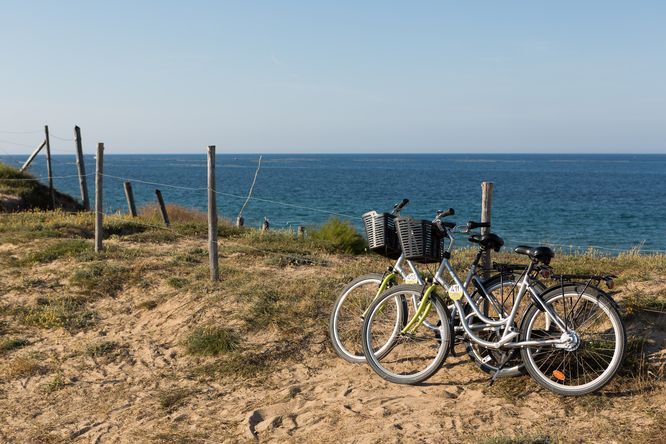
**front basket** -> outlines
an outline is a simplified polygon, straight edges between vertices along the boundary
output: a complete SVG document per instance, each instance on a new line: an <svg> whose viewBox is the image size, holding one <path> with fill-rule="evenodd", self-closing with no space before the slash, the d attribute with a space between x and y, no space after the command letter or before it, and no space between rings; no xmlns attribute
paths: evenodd
<svg viewBox="0 0 666 444"><path fill-rule="evenodd" d="M363 222L370 251L377 253L392 259L396 259L402 254L395 226L395 216L388 213L378 213L375 211L371 211L362 215Z"/></svg>
<svg viewBox="0 0 666 444"><path fill-rule="evenodd" d="M397 231L405 258L415 262L424 263L433 263L440 262L443 256L443 244L444 236L431 221L425 220L415 220L410 217L396 218Z"/></svg>

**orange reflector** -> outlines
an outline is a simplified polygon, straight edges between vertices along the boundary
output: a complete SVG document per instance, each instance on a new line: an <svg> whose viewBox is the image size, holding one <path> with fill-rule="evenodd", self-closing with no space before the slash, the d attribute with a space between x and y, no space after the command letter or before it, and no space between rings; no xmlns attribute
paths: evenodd
<svg viewBox="0 0 666 444"><path fill-rule="evenodd" d="M565 379L565 375L562 371L558 370L556 370L552 373L555 378L560 381L564 381Z"/></svg>

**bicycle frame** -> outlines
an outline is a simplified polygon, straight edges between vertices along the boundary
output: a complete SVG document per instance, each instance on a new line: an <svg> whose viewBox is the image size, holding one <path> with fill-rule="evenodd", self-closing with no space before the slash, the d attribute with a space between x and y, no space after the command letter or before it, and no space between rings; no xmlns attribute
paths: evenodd
<svg viewBox="0 0 666 444"><path fill-rule="evenodd" d="M503 307L499 307L497 300L486 291L476 273L477 261L475 259L463 283L453 268L448 257L454 241L451 231L447 229L450 241L439 267L433 278L434 282L430 287L426 289L415 314L401 332L403 334L415 331L425 318L431 306L430 297L437 284L449 291L450 287L443 278L445 271L460 288L466 301L472 309L474 313L484 324L479 328L470 326L464 313L463 307L460 300L453 300L454 309L460 314L460 322L465 333L475 342L487 348L495 349L506 348L517 348L547 346L566 346L571 340L571 332L557 314L546 304L541 299L538 294L530 284L530 277L534 264L530 263L523 273L519 283L519 289L510 312L507 317L502 316L505 312ZM519 333L514 327L514 321L521 301L528 292L533 301L562 332L560 339L532 341L512 342ZM486 317L468 292L467 288L474 278L476 287L482 291L488 301L494 305L500 315L499 319L495 320ZM492 342L481 339L473 331L489 327L505 327L498 341Z"/></svg>
<svg viewBox="0 0 666 444"><path fill-rule="evenodd" d="M394 265L388 269L388 273L386 273L373 299L375 299L387 289L390 283L400 275L406 281L411 273L414 275L417 283L423 286L424 282L423 279L418 271L412 262L405 259L404 254L401 254ZM405 262L411 271L412 272L408 274L403 266ZM364 318L367 314L367 307L360 317ZM416 307L417 302L413 301Z"/></svg>
<svg viewBox="0 0 666 444"><path fill-rule="evenodd" d="M485 341L476 335L465 317L461 316L460 320L465 333L475 342L485 347L494 349L532 347L548 345L564 345L568 343L570 330L566 327L564 323L551 307L543 302L538 294L530 284L530 274L533 264L530 263L519 284L519 289L512 308L507 317L496 320L485 317L476 302L470 296L465 285L461 281L446 257L442 262L434 277L435 281L448 291L449 287L443 279L444 272L447 271L456 284L460 285L465 299L479 319L488 326L495 327L504 327L502 335L498 341L494 342ZM528 292L534 303L542 309L560 330L563 334L560 339L550 340L511 342L519 333L513 326L519 305L523 298ZM453 302L458 312L463 314L463 308L460 300L454 300Z"/></svg>

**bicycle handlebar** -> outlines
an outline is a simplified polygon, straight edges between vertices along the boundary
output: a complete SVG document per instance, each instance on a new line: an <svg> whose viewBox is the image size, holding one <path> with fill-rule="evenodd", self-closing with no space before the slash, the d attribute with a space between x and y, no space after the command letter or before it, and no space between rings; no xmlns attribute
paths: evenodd
<svg viewBox="0 0 666 444"><path fill-rule="evenodd" d="M393 210L391 213L391 214L396 215L400 213L401 209L405 207L409 202L409 199L405 198L399 202L394 205Z"/></svg>
<svg viewBox="0 0 666 444"><path fill-rule="evenodd" d="M478 228L490 228L491 225L490 222L480 222L468 221L468 222L467 226L469 230L472 230Z"/></svg>
<svg viewBox="0 0 666 444"><path fill-rule="evenodd" d="M455 215L455 210L452 208L450 208L444 211L437 211L436 216L436 220L438 220L445 217L453 215Z"/></svg>

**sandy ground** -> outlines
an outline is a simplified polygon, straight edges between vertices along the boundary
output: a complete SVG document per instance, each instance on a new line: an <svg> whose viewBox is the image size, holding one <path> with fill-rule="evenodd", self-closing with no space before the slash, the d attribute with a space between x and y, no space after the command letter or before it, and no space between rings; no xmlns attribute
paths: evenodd
<svg viewBox="0 0 666 444"><path fill-rule="evenodd" d="M485 442L498 442L511 437L528 441L547 437L553 442L666 442L666 393L663 381L641 382L627 376L614 381L601 395L574 399L559 397L537 387L528 377L501 380L489 388L488 377L463 356L450 358L442 369L422 386L399 386L382 381L366 365L351 365L336 357L323 336L309 342L297 357L277 365L255 378L200 378L190 371L203 362L214 362L216 358L194 358L185 354L182 344L183 335L211 311L209 299L186 293L169 297L153 308L142 307L139 302L174 291L158 286L146 291L133 287L112 298L98 299L94 305L101 318L94 328L71 334L62 329L29 328L21 331L31 345L0 357L0 369L6 369L0 383L0 442L202 442ZM629 325L632 334L648 335L651 364L663 368L666 324L663 315L644 313ZM4 272L3 304L26 302L48 291L68 291L43 289L30 293L7 284L13 279ZM35 355L48 369L25 377L9 378L8 371L18 360ZM96 357L82 352L91 340L115 341L120 346L110 356ZM281 341L275 332L265 331L250 339L260 348L280 347ZM45 265L41 277L57 280L63 263ZM285 269L286 274L298 279L296 271ZM174 402L163 401L170 394Z"/></svg>

